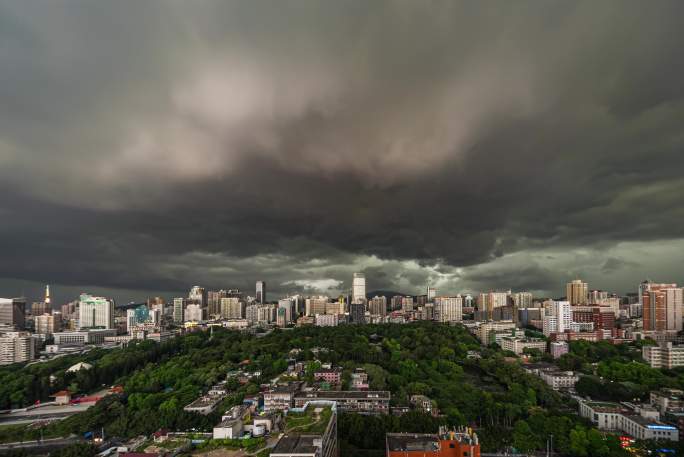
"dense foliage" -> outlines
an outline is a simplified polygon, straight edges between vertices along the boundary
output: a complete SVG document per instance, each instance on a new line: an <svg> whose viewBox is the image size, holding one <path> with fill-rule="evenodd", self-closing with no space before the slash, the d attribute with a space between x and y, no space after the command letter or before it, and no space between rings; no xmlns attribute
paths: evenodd
<svg viewBox="0 0 684 457"><path fill-rule="evenodd" d="M48 426L43 431L46 437L76 434L104 429L106 435L126 438L151 433L158 429L210 431L222 412L248 395L258 392L258 385L285 371L288 356L304 361L330 362L342 366L345 384L354 368L362 366L369 372L371 388L391 390L393 406L409 405L410 395L423 394L432 398L443 415L438 418L415 412L400 417L388 416L379 417L342 414L339 419L339 438L343 449L354 449L354 455L377 455L384 447L385 433L391 431L434 432L440 424L471 426L476 429L486 451L514 447L522 450L543 449L552 434L555 451L565 455L621 455L613 440L599 436L574 414L575 409L539 379L525 373L515 361L508 361L497 348L481 348L478 341L462 327L422 322L406 325L388 324L326 328L308 327L275 331L267 335L256 336L230 331L190 334L162 345L146 342L111 351L93 351L81 357L29 366L15 371L15 378L4 372L8 380L25 386L37 383L44 387L35 391L26 388L23 401L28 402L68 386L86 392L105 384L122 384L125 394L110 396L85 412ZM207 416L184 412L183 407L239 365L261 370L262 377L242 386L232 382L233 393L214 414ZM16 439L19 433L25 439L37 436L37 429L0 429L0 440ZM93 363L93 370L72 375L64 372L77 358ZM468 351L479 351L482 358L468 358ZM46 379L51 373L57 378L51 387Z"/></svg>

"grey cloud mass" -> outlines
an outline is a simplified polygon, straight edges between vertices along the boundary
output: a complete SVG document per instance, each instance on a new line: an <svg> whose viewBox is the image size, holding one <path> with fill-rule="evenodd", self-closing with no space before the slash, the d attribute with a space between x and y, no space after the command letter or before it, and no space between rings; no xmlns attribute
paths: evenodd
<svg viewBox="0 0 684 457"><path fill-rule="evenodd" d="M50 282L67 297L78 289L103 290L127 300L153 292L177 294L196 282L211 287L252 287L255 279L265 279L276 293L302 290L332 293L348 288L353 271L366 271L370 287L419 292L428 280L446 292L512 288L559 296L565 280L579 274L595 287L631 292L644 277L682 282L684 231L684 163L682 125L684 118L684 4L677 1L528 2L296 1L127 1L107 2L23 0L0 3L0 297Z"/></svg>

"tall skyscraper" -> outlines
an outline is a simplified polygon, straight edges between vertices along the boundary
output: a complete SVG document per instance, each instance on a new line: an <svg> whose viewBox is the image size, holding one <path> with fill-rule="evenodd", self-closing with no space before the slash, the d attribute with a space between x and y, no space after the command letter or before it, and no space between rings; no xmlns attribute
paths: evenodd
<svg viewBox="0 0 684 457"><path fill-rule="evenodd" d="M364 273L353 273L352 290L352 303L366 303L366 279Z"/></svg>
<svg viewBox="0 0 684 457"><path fill-rule="evenodd" d="M566 300L572 305L586 305L588 300L588 284L579 279L577 279L566 284Z"/></svg>
<svg viewBox="0 0 684 457"><path fill-rule="evenodd" d="M257 281L256 284L256 302L260 304L266 303L266 285L265 281Z"/></svg>
<svg viewBox="0 0 684 457"><path fill-rule="evenodd" d="M114 329L114 301L103 297L96 297L89 294L81 294L79 305L79 328L95 328Z"/></svg>
<svg viewBox="0 0 684 457"><path fill-rule="evenodd" d="M17 330L23 330L25 326L26 300L23 298L16 298L8 299L0 298L0 326L10 328Z"/></svg>
<svg viewBox="0 0 684 457"><path fill-rule="evenodd" d="M44 302L46 305L50 306L51 304L50 290L49 285L46 285L45 297Z"/></svg>

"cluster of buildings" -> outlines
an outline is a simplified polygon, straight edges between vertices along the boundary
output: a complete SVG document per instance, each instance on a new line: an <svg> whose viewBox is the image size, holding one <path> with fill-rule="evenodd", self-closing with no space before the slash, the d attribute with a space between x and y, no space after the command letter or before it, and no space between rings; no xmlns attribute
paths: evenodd
<svg viewBox="0 0 684 457"><path fill-rule="evenodd" d="M632 439L645 440L649 439L660 440L678 441L681 430L681 423L679 427L660 421L661 415L668 408L658 404L658 400L663 398L667 399L674 394L679 402L682 391L669 391L655 392L651 394L651 404L640 405L626 402L620 403L588 401L581 399L579 403L579 412L581 416L590 420L599 430L626 434ZM677 408L677 413L683 415L681 408Z"/></svg>

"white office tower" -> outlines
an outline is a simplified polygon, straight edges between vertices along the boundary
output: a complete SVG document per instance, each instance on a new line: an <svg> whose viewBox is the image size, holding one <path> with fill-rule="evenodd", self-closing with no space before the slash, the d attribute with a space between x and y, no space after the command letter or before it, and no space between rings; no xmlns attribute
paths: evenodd
<svg viewBox="0 0 684 457"><path fill-rule="evenodd" d="M555 301L554 306L554 314L558 320L558 332L561 333L566 331L570 329L570 325L572 321L572 315L570 303L569 301Z"/></svg>
<svg viewBox="0 0 684 457"><path fill-rule="evenodd" d="M364 273L353 273L352 292L352 303L366 303L366 279Z"/></svg>
<svg viewBox="0 0 684 457"><path fill-rule="evenodd" d="M439 322L458 322L462 321L462 317L463 299L460 295L450 297L436 297L434 300L434 306L436 318Z"/></svg>
<svg viewBox="0 0 684 457"><path fill-rule="evenodd" d="M79 328L95 328L114 329L114 301L103 297L96 297L89 294L81 294L79 302Z"/></svg>
<svg viewBox="0 0 684 457"><path fill-rule="evenodd" d="M8 332L0 336L0 365L5 365L22 362L30 361L35 359L37 339L33 337L27 332Z"/></svg>
<svg viewBox="0 0 684 457"><path fill-rule="evenodd" d="M179 297L173 299L173 319L174 323L182 323L184 320L184 316L185 308L187 304L187 299Z"/></svg>
<svg viewBox="0 0 684 457"><path fill-rule="evenodd" d="M569 301L551 301L549 311L547 315L543 317L543 332L545 336L549 336L552 333L562 333L571 329L572 317L571 307Z"/></svg>
<svg viewBox="0 0 684 457"><path fill-rule="evenodd" d="M196 322L200 322L204 321L204 311L201 305L197 304L189 304L186 309L184 319L186 322L191 321Z"/></svg>
<svg viewBox="0 0 684 457"><path fill-rule="evenodd" d="M263 281L257 281L256 284L256 302L260 304L262 304L266 302L266 283Z"/></svg>

